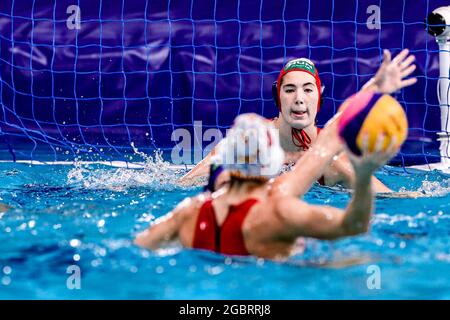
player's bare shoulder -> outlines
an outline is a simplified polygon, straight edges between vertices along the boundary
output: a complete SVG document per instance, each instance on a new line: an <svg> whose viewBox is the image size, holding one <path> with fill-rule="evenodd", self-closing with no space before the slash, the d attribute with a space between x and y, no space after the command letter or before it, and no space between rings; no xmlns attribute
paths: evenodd
<svg viewBox="0 0 450 320"><path fill-rule="evenodd" d="M196 214L200 209L206 200L208 200L208 196L204 193L202 193L198 195L193 197L188 197L181 201L174 210L179 216L179 219L185 220L190 218Z"/></svg>

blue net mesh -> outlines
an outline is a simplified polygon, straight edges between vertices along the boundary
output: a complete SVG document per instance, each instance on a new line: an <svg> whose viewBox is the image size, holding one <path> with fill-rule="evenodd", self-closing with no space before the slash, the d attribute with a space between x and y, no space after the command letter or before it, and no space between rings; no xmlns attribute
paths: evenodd
<svg viewBox="0 0 450 320"><path fill-rule="evenodd" d="M439 6L448 5L446 1L428 1L384 0L370 1L318 0L314 1L272 0L241 1L237 0L170 0L166 2L138 0L93 0L85 1L3 0L0 4L0 145L3 160L29 159L71 160L75 158L127 160L133 152L131 144L146 152L158 148L170 152L178 143L172 135L178 129L188 130L194 139L188 143L194 149L210 144L203 135L209 128L219 128L224 134L236 115L246 112L256 112L270 118L279 113L271 98L271 84L286 61L298 57L307 57L315 62L325 88L323 104L318 119L320 127L333 115L343 100L355 92L374 75L381 61L383 48L388 48L394 54L407 47L417 58L417 84L398 93L396 97L406 109L410 125L409 139L395 161L404 165L439 161L436 134L440 129L440 112L436 92L438 76L438 48L433 37L426 34L424 20L427 13ZM374 15L378 7L381 15L379 22Z"/></svg>

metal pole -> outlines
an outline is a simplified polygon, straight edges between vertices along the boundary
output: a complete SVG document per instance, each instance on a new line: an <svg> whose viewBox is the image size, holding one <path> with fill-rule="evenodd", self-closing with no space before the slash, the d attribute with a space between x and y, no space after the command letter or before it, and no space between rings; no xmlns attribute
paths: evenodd
<svg viewBox="0 0 450 320"><path fill-rule="evenodd" d="M450 68L450 38L446 37L439 38L438 36L437 40L439 47L439 65L440 73L438 83L438 96L441 114L441 132L438 132L438 141L440 141L440 148L441 164L450 165L450 145L449 141L450 135L450 114L449 110L450 108L449 104L450 100L450 74L449 76Z"/></svg>

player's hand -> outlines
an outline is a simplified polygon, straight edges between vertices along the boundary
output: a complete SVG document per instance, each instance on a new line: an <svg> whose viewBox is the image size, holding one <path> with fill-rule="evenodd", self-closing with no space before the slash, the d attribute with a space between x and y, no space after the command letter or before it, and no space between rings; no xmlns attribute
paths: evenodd
<svg viewBox="0 0 450 320"><path fill-rule="evenodd" d="M385 94L390 94L404 88L412 85L417 82L417 78L413 78L405 79L415 71L416 67L414 63L415 59L415 55L409 55L409 50L407 49L402 50L395 58L391 60L391 55L390 51L385 49L383 52L383 61L379 69L372 80L376 91Z"/></svg>
<svg viewBox="0 0 450 320"><path fill-rule="evenodd" d="M363 137L362 146L362 156L359 157L350 152L348 152L350 160L351 161L357 176L370 176L380 167L387 163L391 158L395 156L399 149L399 145L395 136L392 137L389 145L384 151L383 149L385 137L384 135L380 135L377 139L373 152L369 148L368 140L368 136L366 133Z"/></svg>

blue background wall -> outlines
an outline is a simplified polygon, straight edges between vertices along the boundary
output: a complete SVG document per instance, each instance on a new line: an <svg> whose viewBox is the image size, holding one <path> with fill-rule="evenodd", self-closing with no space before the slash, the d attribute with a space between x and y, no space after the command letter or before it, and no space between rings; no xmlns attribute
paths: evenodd
<svg viewBox="0 0 450 320"><path fill-rule="evenodd" d="M433 142L439 129L439 107L436 95L438 72L438 48L434 39L425 32L424 18L433 8L448 5L448 1L365 0L357 1L334 0L296 1L263 0L241 1L232 0L150 1L138 0L22 1L2 0L0 4L0 146L4 152L1 159L38 158L44 153L58 159L73 158L77 149L84 155L91 148L94 152L119 159L130 152L130 141L140 148L157 148L170 149L174 144L170 137L175 128L186 128L192 131L193 121L202 121L204 131L210 127L227 128L238 113L256 112L270 118L278 114L271 97L271 85L285 61L298 57L308 57L316 63L325 89L325 99L319 117L319 124L323 125L344 99L359 89L377 71L384 47L397 54L402 48L408 48L417 56L416 85L401 92L396 96L406 109L411 127L408 141L396 161L404 164L436 161L437 144ZM81 28L72 30L67 27L67 6L77 4L81 11ZM367 9L372 4L381 8L381 29L369 29L366 24L369 16Z"/></svg>

